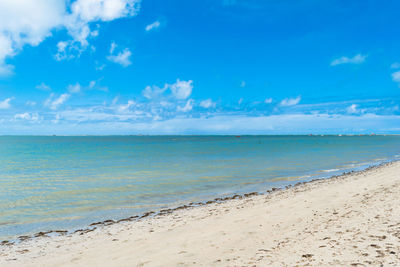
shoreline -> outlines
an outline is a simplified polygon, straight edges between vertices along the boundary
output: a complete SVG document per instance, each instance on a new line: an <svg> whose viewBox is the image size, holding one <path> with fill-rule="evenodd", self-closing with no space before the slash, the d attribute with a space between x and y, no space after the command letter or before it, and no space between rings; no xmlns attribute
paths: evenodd
<svg viewBox="0 0 400 267"><path fill-rule="evenodd" d="M167 262L174 266L179 264L188 265L225 266L248 265L262 266L275 263L280 266L311 265L343 264L356 266L366 264L379 265L384 263L395 266L400 263L400 200L397 196L400 192L400 161L392 161L358 171L323 179L302 182L264 194L252 194L240 197L232 196L229 200L218 202L219 198L201 206L179 206L170 212L159 215L150 213L140 219L134 221L126 220L115 223L105 221L95 225L101 226L88 232L82 231L69 234L49 237L45 235L12 244L0 246L0 265L13 266L23 265L32 266L78 265L159 266ZM202 255L209 255L205 259Z"/></svg>
<svg viewBox="0 0 400 267"><path fill-rule="evenodd" d="M67 236L77 234L83 234L91 232L99 228L121 223L122 222L134 222L151 217L162 216L170 214L176 211L200 207L216 203L223 203L231 200L247 198L254 196L270 194L277 191L290 189L292 187L324 180L339 178L354 174L362 173L371 169L383 167L396 162L400 162L400 159L390 159L377 164L369 163L365 164L363 169L356 170L356 168L349 171L344 171L343 173L320 178L314 178L310 180L304 179L295 180L288 185L277 187L273 187L265 191L256 191L244 193L236 193L226 196L219 196L210 200L206 200L198 202L192 202L174 207L157 210L153 211L153 210L148 211L139 214L116 220L112 219L108 219L91 223L82 229L70 230L66 230L62 229L42 231L32 234L22 235L10 240L0 240L0 248L3 246L17 245L24 241L31 240L42 237Z"/></svg>

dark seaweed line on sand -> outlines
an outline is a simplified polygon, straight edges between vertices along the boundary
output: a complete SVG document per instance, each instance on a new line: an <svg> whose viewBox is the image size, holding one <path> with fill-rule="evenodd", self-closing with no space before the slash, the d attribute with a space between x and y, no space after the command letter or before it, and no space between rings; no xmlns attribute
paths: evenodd
<svg viewBox="0 0 400 267"><path fill-rule="evenodd" d="M35 238L42 237L50 237L49 234L61 236L61 235L74 234L78 234L82 235L94 231L100 226L107 226L123 222L138 221L151 216L163 216L172 213L176 211L208 205L215 203L222 203L230 200L248 198L253 196L270 194L279 191L323 180L328 180L341 178L345 178L351 174L362 174L371 170L381 168L392 164L397 161L396 159L376 165L370 166L362 170L345 172L339 175L334 175L327 178L319 178L308 181L301 181L293 184L278 188L274 187L264 192L253 192L241 194L235 194L231 196L223 197L219 197L212 200L201 202L194 202L173 208L164 209L157 211L149 211L139 215L130 216L130 217L118 220L113 220L109 219L104 221L94 222L84 229L79 229L74 231L60 230L51 230L43 232L43 231L37 233L29 236L27 235L20 236L14 241L5 240L0 242L0 246L9 246L19 242L21 242Z"/></svg>

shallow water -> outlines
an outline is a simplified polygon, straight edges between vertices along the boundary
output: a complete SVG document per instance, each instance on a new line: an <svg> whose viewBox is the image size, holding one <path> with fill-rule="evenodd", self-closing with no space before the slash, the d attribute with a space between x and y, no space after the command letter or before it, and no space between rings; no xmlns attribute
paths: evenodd
<svg viewBox="0 0 400 267"><path fill-rule="evenodd" d="M244 136L240 137L228 136L151 136L69 137L21 137L1 136L0 141L0 240L51 229L73 229L83 227L93 222L108 219L119 219L150 210L155 210L193 201L203 201L222 195L228 195L239 192L262 191L274 186L280 186L300 180L308 180L318 177L327 177L348 170L363 168L370 165L398 158L400 153L400 136Z"/></svg>

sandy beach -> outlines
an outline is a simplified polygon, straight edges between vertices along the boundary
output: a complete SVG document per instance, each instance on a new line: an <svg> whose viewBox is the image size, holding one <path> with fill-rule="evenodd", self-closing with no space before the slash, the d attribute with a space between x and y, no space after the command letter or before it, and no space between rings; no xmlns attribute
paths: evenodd
<svg viewBox="0 0 400 267"><path fill-rule="evenodd" d="M190 266L194 265L205 266L336 266L340 265L353 266L400 266L400 162L393 162L363 171L322 180L299 184L288 189L276 190L270 193L250 196L212 203L198 207L182 208L158 216L127 220L109 225L96 225L95 230L51 237L43 236L29 239L19 243L0 246L0 266Z"/></svg>

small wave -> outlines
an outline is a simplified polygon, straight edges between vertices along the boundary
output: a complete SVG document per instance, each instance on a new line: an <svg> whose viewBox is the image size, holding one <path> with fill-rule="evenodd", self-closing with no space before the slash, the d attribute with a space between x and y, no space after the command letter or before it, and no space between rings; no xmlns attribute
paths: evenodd
<svg viewBox="0 0 400 267"><path fill-rule="evenodd" d="M310 175L306 175L302 176L299 176L298 179L303 179L313 177Z"/></svg>
<svg viewBox="0 0 400 267"><path fill-rule="evenodd" d="M374 161L384 161L388 159L386 158L376 158L378 159L374 159Z"/></svg>
<svg viewBox="0 0 400 267"><path fill-rule="evenodd" d="M343 166L344 169L352 169L362 167L364 167L371 164L372 163L374 162L372 161L370 162L363 162L355 163L344 165Z"/></svg>
<svg viewBox="0 0 400 267"><path fill-rule="evenodd" d="M322 170L322 172L333 172L341 170L339 169L330 169L326 170Z"/></svg>
<svg viewBox="0 0 400 267"><path fill-rule="evenodd" d="M286 181L293 181L305 179L312 177L311 175L306 175L302 176L292 176L280 177L276 177L272 179L269 180L269 182Z"/></svg>

